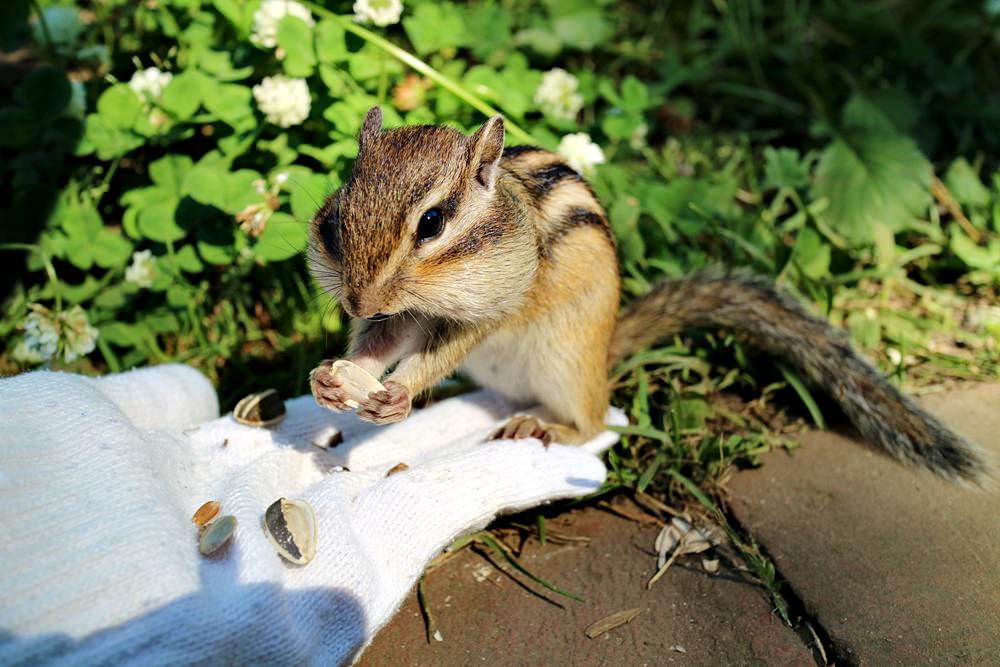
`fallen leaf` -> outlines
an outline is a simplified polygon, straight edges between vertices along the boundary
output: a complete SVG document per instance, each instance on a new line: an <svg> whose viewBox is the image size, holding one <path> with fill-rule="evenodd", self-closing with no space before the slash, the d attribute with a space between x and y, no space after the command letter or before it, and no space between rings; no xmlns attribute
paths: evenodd
<svg viewBox="0 0 1000 667"><path fill-rule="evenodd" d="M586 628L585 633L588 637L592 639L629 622L638 616L644 610L640 608L619 611L597 621Z"/></svg>

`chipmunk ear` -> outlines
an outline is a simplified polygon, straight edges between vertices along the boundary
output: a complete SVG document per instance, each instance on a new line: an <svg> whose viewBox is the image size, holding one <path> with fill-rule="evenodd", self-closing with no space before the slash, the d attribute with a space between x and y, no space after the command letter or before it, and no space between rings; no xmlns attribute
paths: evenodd
<svg viewBox="0 0 1000 667"><path fill-rule="evenodd" d="M502 155L505 135L505 131L503 118L498 115L492 117L478 129L470 139L471 155L471 162L476 180L488 190L492 189L495 182L497 165Z"/></svg>
<svg viewBox="0 0 1000 667"><path fill-rule="evenodd" d="M359 152L363 152L368 145L375 140L381 132L382 127L383 115L380 107L376 105L367 112L362 124L358 139L359 145Z"/></svg>

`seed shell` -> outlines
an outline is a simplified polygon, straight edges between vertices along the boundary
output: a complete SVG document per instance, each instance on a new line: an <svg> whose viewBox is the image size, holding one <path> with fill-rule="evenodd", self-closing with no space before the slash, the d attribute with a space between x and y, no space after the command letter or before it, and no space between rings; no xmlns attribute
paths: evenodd
<svg viewBox="0 0 1000 667"><path fill-rule="evenodd" d="M317 543L317 530L314 510L307 502L300 500L289 500L285 498L279 498L266 509L263 520L263 526L266 535L280 556L295 564L303 565L309 562L315 556Z"/></svg>
<svg viewBox="0 0 1000 667"><path fill-rule="evenodd" d="M342 388L349 396L348 400L344 401L348 406L355 409L360 406L361 402L367 399L370 393L386 390L383 384L376 378L359 366L347 360L337 360L331 366L332 374L342 382Z"/></svg>
<svg viewBox="0 0 1000 667"><path fill-rule="evenodd" d="M410 469L407 463L400 462L387 471L387 477L395 474Z"/></svg>
<svg viewBox="0 0 1000 667"><path fill-rule="evenodd" d="M273 426L281 422L286 417L286 409L283 401L275 389L267 389L267 390L249 395L239 401L233 411L233 415L237 422L250 426L265 427Z"/></svg>
<svg viewBox="0 0 1000 667"><path fill-rule="evenodd" d="M316 447L325 450L333 448L343 443L344 438L343 433L339 431L327 437L320 439L314 439L311 444Z"/></svg>
<svg viewBox="0 0 1000 667"><path fill-rule="evenodd" d="M207 556L212 554L224 546L232 537L235 531L237 523L236 517L231 515L227 515L217 519L208 526L202 534L199 543L199 550L202 554Z"/></svg>
<svg viewBox="0 0 1000 667"><path fill-rule="evenodd" d="M192 521L200 528L204 527L215 519L218 515L221 509L220 503L213 500L206 502L198 508L192 517Z"/></svg>

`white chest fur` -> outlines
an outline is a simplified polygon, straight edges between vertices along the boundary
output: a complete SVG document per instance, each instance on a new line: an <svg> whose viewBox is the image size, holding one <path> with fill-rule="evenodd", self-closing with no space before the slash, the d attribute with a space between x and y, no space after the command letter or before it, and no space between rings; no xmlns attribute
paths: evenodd
<svg viewBox="0 0 1000 667"><path fill-rule="evenodd" d="M478 346L472 350L466 358L463 369L479 385L499 392L511 399L521 402L535 402L541 398L533 386L533 369L537 368L539 363L544 363L543 357L551 351L539 349L536 339L523 330L501 330L492 334Z"/></svg>

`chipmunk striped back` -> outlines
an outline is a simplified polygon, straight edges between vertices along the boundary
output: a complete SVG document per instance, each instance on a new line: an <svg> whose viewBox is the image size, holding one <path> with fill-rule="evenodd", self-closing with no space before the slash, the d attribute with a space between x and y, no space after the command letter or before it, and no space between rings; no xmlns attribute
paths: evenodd
<svg viewBox="0 0 1000 667"><path fill-rule="evenodd" d="M614 245L614 238L603 209L589 185L580 174L567 165L560 156L535 146L523 145L504 149L500 167L518 182L525 203L531 208L536 221L537 242L541 258L551 257L551 249L572 229L583 226L592 226L599 229L606 235L608 242Z"/></svg>

